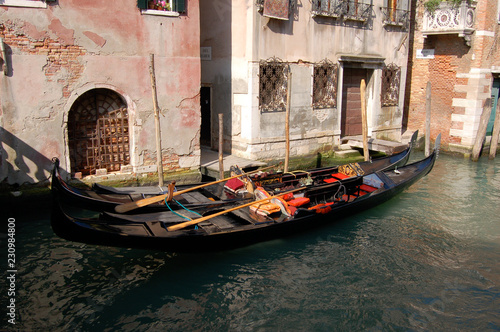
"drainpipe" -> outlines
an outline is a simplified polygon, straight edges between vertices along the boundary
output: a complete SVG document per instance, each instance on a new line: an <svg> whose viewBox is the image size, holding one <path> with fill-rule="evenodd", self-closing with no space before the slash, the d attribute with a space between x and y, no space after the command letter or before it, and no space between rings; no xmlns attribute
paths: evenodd
<svg viewBox="0 0 500 332"><path fill-rule="evenodd" d="M8 72L7 60L7 56L3 40L4 39L0 38L0 45L3 59L2 70L5 76Z"/></svg>

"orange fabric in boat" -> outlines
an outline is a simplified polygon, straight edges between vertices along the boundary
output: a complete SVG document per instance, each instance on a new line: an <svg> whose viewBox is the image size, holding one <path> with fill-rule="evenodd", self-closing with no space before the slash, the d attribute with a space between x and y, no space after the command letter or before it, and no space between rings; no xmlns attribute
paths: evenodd
<svg viewBox="0 0 500 332"><path fill-rule="evenodd" d="M276 204L272 203L257 203L255 204L250 206L250 210L258 214L265 215L267 215L281 211L280 207Z"/></svg>
<svg viewBox="0 0 500 332"><path fill-rule="evenodd" d="M368 193L370 193L376 190L377 190L377 188L364 184L360 186L360 189Z"/></svg>
<svg viewBox="0 0 500 332"><path fill-rule="evenodd" d="M309 208L309 210L315 210L316 213L321 214L325 214L331 211L331 205L335 204L332 202L329 203L322 203Z"/></svg>
<svg viewBox="0 0 500 332"><path fill-rule="evenodd" d="M351 177L348 175L346 175L342 173L335 173L337 174L332 174L332 176L336 178L341 180L344 179Z"/></svg>
<svg viewBox="0 0 500 332"><path fill-rule="evenodd" d="M297 207L301 206L310 202L310 199L307 197L299 197L297 198L296 198L287 202L288 204L288 205L292 206Z"/></svg>

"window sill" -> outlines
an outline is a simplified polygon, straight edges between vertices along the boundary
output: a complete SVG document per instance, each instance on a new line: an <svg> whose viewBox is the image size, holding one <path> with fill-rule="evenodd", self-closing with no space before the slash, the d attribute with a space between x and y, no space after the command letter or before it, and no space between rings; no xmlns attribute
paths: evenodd
<svg viewBox="0 0 500 332"><path fill-rule="evenodd" d="M145 9L147 10L141 10L141 14L144 15L162 16L173 17L178 17L179 15L179 13L178 12L170 11L166 11L150 9Z"/></svg>
<svg viewBox="0 0 500 332"><path fill-rule="evenodd" d="M325 17L334 18L336 19L341 17L341 15L339 14L331 13L320 11L313 11L312 13L312 17Z"/></svg>
<svg viewBox="0 0 500 332"><path fill-rule="evenodd" d="M0 1L0 6L20 7L33 8L47 8L47 6L46 2L42 1L38 1L20 0L5 0L1 2Z"/></svg>
<svg viewBox="0 0 500 332"><path fill-rule="evenodd" d="M392 21L383 21L383 25L386 26L403 27L407 26L406 25L405 23Z"/></svg>

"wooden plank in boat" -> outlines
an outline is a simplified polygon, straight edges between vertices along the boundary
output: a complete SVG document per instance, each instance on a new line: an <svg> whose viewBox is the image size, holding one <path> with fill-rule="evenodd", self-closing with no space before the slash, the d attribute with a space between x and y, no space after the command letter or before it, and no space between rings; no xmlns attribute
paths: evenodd
<svg viewBox="0 0 500 332"><path fill-rule="evenodd" d="M180 195L190 203L201 203L210 202L211 200L207 198L207 197L200 193L195 191L191 192L190 192Z"/></svg>
<svg viewBox="0 0 500 332"><path fill-rule="evenodd" d="M234 228L234 224L228 221L228 219L222 216L218 216L220 217L215 217L210 220L212 224L213 224L219 228L219 229L224 230Z"/></svg>

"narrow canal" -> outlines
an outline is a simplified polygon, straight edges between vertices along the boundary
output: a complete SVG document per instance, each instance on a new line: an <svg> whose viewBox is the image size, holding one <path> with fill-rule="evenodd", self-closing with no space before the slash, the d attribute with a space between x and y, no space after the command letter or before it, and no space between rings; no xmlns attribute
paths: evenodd
<svg viewBox="0 0 500 332"><path fill-rule="evenodd" d="M50 209L37 209L43 202L31 205L28 200L2 219L3 223L15 218L15 280L8 279L7 236L2 236L1 258L7 287L2 289L2 327L38 331L274 331L445 330L500 331L500 159L489 161L483 157L478 163L441 154L433 171L425 178L397 197L378 207L303 234L235 250L217 253L183 254L93 246L65 241L55 236L50 229ZM8 304L15 300L15 326L10 323ZM13 296L4 290L12 286L16 289Z"/></svg>

